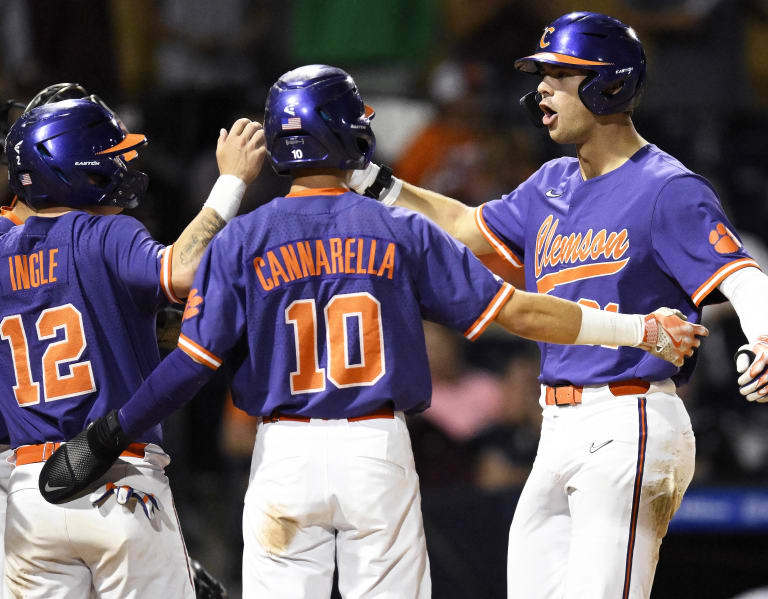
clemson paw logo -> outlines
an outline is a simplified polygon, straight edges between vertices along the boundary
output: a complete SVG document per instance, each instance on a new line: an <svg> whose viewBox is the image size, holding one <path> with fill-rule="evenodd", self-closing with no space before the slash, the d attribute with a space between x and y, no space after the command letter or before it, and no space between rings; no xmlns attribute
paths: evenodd
<svg viewBox="0 0 768 599"><path fill-rule="evenodd" d="M727 254L736 252L741 248L741 244L732 232L722 223L717 223L716 227L709 233L709 242L719 254Z"/></svg>
<svg viewBox="0 0 768 599"><path fill-rule="evenodd" d="M198 290L196 289L191 289L185 307L182 319L182 322L192 317L197 315L200 311L198 306L203 303L203 297L198 295L197 296Z"/></svg>

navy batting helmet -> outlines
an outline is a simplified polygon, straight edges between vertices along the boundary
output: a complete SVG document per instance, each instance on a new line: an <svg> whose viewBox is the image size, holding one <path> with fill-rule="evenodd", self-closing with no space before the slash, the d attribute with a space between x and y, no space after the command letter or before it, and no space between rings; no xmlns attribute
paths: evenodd
<svg viewBox="0 0 768 599"><path fill-rule="evenodd" d="M599 115L613 114L632 110L639 101L645 80L646 60L642 45L634 30L620 21L606 15L588 12L572 12L558 18L545 28L533 55L515 60L515 68L528 73L539 73L540 63L583 69L590 73L580 86L579 94L584 105L593 113Z"/></svg>
<svg viewBox="0 0 768 599"><path fill-rule="evenodd" d="M292 169L305 168L331 168L347 170L364 168L370 161L375 147L375 136L369 124L375 113L363 101L351 76L339 68L323 65L307 65L285 73L269 90L265 110L265 125L266 147L274 169L279 174L285 174Z"/></svg>
<svg viewBox="0 0 768 599"><path fill-rule="evenodd" d="M147 189L148 177L144 173L128 169L121 156L146 143L145 135L126 133L113 113L105 107L90 100L78 99L42 105L21 115L12 126L7 138L6 148L10 188L26 203L34 208L52 205L76 207L94 205L107 205L134 208Z"/></svg>

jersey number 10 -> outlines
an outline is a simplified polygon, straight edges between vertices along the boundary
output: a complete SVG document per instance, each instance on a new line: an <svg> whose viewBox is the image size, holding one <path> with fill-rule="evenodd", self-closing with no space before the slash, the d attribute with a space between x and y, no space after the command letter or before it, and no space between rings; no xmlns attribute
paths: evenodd
<svg viewBox="0 0 768 599"><path fill-rule="evenodd" d="M90 361L69 364L69 374L60 375L59 365L79 359L86 346L81 313L71 304L44 309L36 321L37 338L41 341L55 338L59 329L63 329L63 339L49 344L42 356L42 368L44 387L44 401L57 400L92 392L96 389ZM25 407L40 403L40 383L34 381L31 368L28 341L20 314L4 317L0 325L0 339L8 341L10 345L16 381L13 391L19 406Z"/></svg>
<svg viewBox="0 0 768 599"><path fill-rule="evenodd" d="M338 388L374 385L382 376L385 371L381 310L379 301L367 292L334 295L323 310L327 340L327 378ZM297 369L289 376L291 393L296 394L324 391L326 387L326 368L320 368L318 357L318 340L316 302L313 298L293 301L285 311L285 323L293 326ZM357 318L360 363L350 365L350 337L347 324L350 318Z"/></svg>

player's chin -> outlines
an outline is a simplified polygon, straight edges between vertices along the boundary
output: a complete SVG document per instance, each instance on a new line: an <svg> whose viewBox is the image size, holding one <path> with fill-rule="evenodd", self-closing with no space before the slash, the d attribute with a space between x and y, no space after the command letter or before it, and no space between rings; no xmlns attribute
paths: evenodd
<svg viewBox="0 0 768 599"><path fill-rule="evenodd" d="M559 118L552 125L548 126L548 132L552 141L553 141L559 144L570 144L574 143L571 137L563 127L558 123Z"/></svg>

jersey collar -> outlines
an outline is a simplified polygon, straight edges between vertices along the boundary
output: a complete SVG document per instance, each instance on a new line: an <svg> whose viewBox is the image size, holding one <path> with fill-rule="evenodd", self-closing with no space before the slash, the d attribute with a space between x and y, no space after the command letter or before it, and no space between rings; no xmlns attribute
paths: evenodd
<svg viewBox="0 0 768 599"><path fill-rule="evenodd" d="M341 195L350 191L348 188L313 188L289 193L284 197L322 196L328 196Z"/></svg>
<svg viewBox="0 0 768 599"><path fill-rule="evenodd" d="M2 206L4 207L0 207L0 216L8 219L12 221L16 225L22 225L23 223L16 215L11 212L12 208L7 206Z"/></svg>

